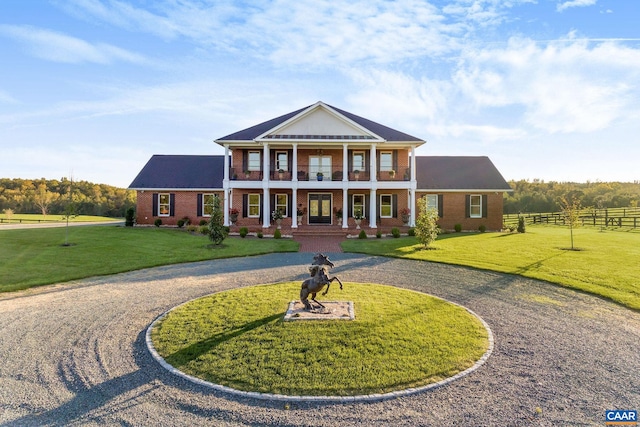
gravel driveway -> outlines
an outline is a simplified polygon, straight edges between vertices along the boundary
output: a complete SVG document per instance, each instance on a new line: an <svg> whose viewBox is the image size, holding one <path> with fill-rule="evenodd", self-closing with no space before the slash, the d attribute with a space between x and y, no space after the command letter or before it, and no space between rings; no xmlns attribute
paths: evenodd
<svg viewBox="0 0 640 427"><path fill-rule="evenodd" d="M603 425L606 409L640 409L640 314L597 298L541 282L508 275L437 264L340 253L330 254L337 267L332 271L346 281L383 283L418 290L459 303L474 311L492 327L496 345L488 362L475 372L449 385L421 394L377 403L289 404L243 399L205 389L167 373L150 357L144 343L144 330L158 315L178 304L209 293L248 285L304 279L310 259L308 252L212 261L155 268L0 296L0 425L123 425L308 426L527 425Z"/></svg>

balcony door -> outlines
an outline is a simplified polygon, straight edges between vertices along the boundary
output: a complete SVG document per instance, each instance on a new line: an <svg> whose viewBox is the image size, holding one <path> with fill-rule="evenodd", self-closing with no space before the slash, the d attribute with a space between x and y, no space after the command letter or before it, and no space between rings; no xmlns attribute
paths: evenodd
<svg viewBox="0 0 640 427"><path fill-rule="evenodd" d="M331 224L331 194L309 194L309 224Z"/></svg>
<svg viewBox="0 0 640 427"><path fill-rule="evenodd" d="M322 173L324 180L331 180L332 175L332 171L331 156L309 156L309 175L311 180L315 178L318 173Z"/></svg>

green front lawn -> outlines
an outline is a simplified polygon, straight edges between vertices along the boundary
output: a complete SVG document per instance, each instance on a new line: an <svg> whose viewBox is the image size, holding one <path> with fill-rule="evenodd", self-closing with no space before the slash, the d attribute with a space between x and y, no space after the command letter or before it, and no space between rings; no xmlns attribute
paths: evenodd
<svg viewBox="0 0 640 427"><path fill-rule="evenodd" d="M153 344L158 352L168 363L188 374L240 390L293 395L357 395L387 392L434 383L471 367L488 349L488 333L480 321L463 308L425 294L377 284L345 283L343 291L331 287L332 299L354 302L355 320L314 320L282 321L289 302L299 297L300 281L256 286L217 293L185 304L172 311L152 331Z"/></svg>
<svg viewBox="0 0 640 427"><path fill-rule="evenodd" d="M94 276L111 274L156 266L212 259L246 256L277 252L296 252L299 244L289 239L227 238L220 247L211 247L207 236L191 234L181 230L161 228L134 228L102 225L98 226L68 227L68 241L72 246L64 246L66 227L57 228L6 230L0 229L0 292L20 290L35 286L62 282Z"/></svg>
<svg viewBox="0 0 640 427"><path fill-rule="evenodd" d="M591 228L579 228L574 230L574 244L578 251L567 250L571 246L569 228L550 226L528 226L525 234L511 233L457 233L440 235L433 245L434 250L424 250L415 238L351 240L345 241L342 245L344 251L454 264L521 275L527 277L544 280L604 297L636 310L640 310L640 280L638 276L638 265L640 258L640 236L636 233L617 231L601 231Z"/></svg>

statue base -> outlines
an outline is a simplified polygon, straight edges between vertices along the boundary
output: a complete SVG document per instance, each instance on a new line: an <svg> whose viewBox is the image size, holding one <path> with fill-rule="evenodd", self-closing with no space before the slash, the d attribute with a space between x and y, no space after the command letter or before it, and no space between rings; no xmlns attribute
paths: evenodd
<svg viewBox="0 0 640 427"><path fill-rule="evenodd" d="M285 321L303 320L355 320L354 304L350 301L322 301L324 308L319 306L312 301L309 301L315 309L311 310L306 310L303 303L299 300L290 302L287 312L284 318Z"/></svg>

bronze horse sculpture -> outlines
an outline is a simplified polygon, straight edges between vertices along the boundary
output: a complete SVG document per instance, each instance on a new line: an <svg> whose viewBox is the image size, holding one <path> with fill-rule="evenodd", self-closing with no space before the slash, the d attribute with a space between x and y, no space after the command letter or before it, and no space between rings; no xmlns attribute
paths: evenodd
<svg viewBox="0 0 640 427"><path fill-rule="evenodd" d="M319 308L325 308L322 304L316 300L316 294L321 291L326 286L327 286L326 290L322 293L323 296L327 294L331 283L337 280L340 285L340 289L343 290L343 285L338 277L329 278L327 274L329 269L335 266L324 254L319 253L314 256L314 260L309 269L311 277L303 281L300 296L300 300L304 305L306 310L313 310L314 308L307 298L311 295L311 300L318 304Z"/></svg>

